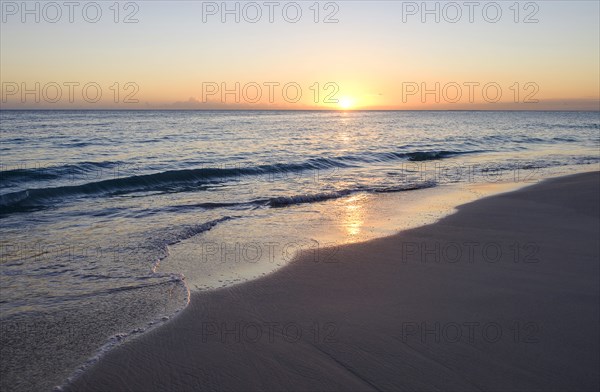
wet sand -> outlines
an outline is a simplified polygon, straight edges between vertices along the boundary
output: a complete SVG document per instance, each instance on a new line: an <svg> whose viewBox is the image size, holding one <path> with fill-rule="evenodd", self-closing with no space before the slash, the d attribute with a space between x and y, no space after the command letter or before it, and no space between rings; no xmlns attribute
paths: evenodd
<svg viewBox="0 0 600 392"><path fill-rule="evenodd" d="M114 349L66 389L73 390L355 390L598 390L600 386L599 303L600 172L594 172L553 179L513 192L483 199L458 207L458 212L430 225L405 231L393 236L303 255L291 264L263 278L226 288L193 294L190 305L172 321Z"/></svg>

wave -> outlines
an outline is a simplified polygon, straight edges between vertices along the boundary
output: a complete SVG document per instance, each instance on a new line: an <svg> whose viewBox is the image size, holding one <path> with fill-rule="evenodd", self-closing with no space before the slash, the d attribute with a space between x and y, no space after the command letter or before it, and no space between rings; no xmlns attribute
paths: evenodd
<svg viewBox="0 0 600 392"><path fill-rule="evenodd" d="M73 178L77 176L85 176L91 173L98 173L104 170L119 166L124 164L124 162L109 161L101 162L91 162L85 161L74 164L55 165L51 166L26 167L7 169L0 170L0 181L4 184L6 182L15 183L39 180L48 180L64 178Z"/></svg>
<svg viewBox="0 0 600 392"><path fill-rule="evenodd" d="M437 183L434 181L427 181L417 184L408 185L392 186L380 188L374 190L375 193L389 193L407 191L423 189L431 188L437 186Z"/></svg>
<svg viewBox="0 0 600 392"><path fill-rule="evenodd" d="M350 189L344 189L336 191L311 194L307 194L287 196L282 196L256 200L251 203L273 208L278 208L301 204L314 203L345 197L355 193L363 192L368 193L386 193L407 191L430 188L438 185L435 181L423 181L425 182L398 185L394 186L366 187L358 187Z"/></svg>
<svg viewBox="0 0 600 392"><path fill-rule="evenodd" d="M334 192L313 194L290 196L286 196L276 197L268 199L263 203L266 205L276 208L299 204L311 203L329 200L339 198L350 195L354 191L350 190L343 190Z"/></svg>
<svg viewBox="0 0 600 392"><path fill-rule="evenodd" d="M580 124L566 123L532 123L530 126L537 129L562 129L566 130L581 129L600 129L600 123L595 122L591 123L584 123Z"/></svg>
<svg viewBox="0 0 600 392"><path fill-rule="evenodd" d="M226 177L238 175L247 175L316 169L325 169L333 167L344 167L351 166L356 163L363 163L382 162L400 159L407 159L412 161L423 160L435 160L458 155L476 153L485 151L432 151L359 153L352 155L345 155L328 158L324 157L312 158L300 163L261 165L253 167L241 167L227 169L215 168L205 168L185 170L176 170L159 173L132 176L131 178L151 176L158 176L162 174L171 175L176 179L179 172L183 177L187 176L191 179L198 177L208 178L213 177ZM0 170L0 181L14 183L25 182L34 180L73 179L80 176L86 179L91 174L101 177L122 175L126 173L125 169L133 167L140 169L135 163L129 163L121 161L110 161L98 162L82 161L84 162L71 163L60 165L29 167L19 167L11 168L5 167Z"/></svg>
<svg viewBox="0 0 600 392"><path fill-rule="evenodd" d="M303 194L284 196L277 196L237 202L205 203L182 204L166 207L163 211L206 210L221 209L236 210L263 208L279 208L302 204L316 203L333 199L341 198L352 194L361 192L368 193L387 193L407 191L430 188L438 185L435 181L430 180L416 183L387 186L363 187L359 186L355 188L309 194ZM224 219L229 219L232 217L227 217ZM217 224L221 221L217 219Z"/></svg>
<svg viewBox="0 0 600 392"><path fill-rule="evenodd" d="M483 152L481 151L458 152L454 151L432 151L428 152L419 152L407 153L406 155L409 161L420 161L437 160L454 156L459 155L478 152Z"/></svg>
<svg viewBox="0 0 600 392"><path fill-rule="evenodd" d="M277 164L227 168L207 168L172 170L157 173L115 178L75 185L28 189L0 195L0 213L4 215L16 212L25 212L49 207L57 200L63 202L71 198L86 197L108 197L140 192L149 192L168 193L198 190L200 187L226 181L238 180L243 176L268 175L276 179L276 175L281 174L315 170L327 170L352 167L357 167L357 163L388 162L401 159L411 161L417 161L436 160L458 155L474 153L481 151L417 151L415 152L386 152L340 156L331 158L322 157L309 159L301 163ZM101 163L97 165L111 165L115 163Z"/></svg>
<svg viewBox="0 0 600 392"><path fill-rule="evenodd" d="M234 217L229 216L225 216L210 221L195 225L185 227L181 229L175 234L170 238L165 239L164 243L168 246L170 246L199 234L210 230L220 223L233 219Z"/></svg>
<svg viewBox="0 0 600 392"><path fill-rule="evenodd" d="M338 191L313 194L275 197L262 202L265 205L274 208L278 208L301 204L313 203L345 197L357 192L376 193L387 193L407 191L430 188L438 185L433 181L429 181L421 183L384 187L356 188L354 189L346 189Z"/></svg>
<svg viewBox="0 0 600 392"><path fill-rule="evenodd" d="M556 137L552 138L553 141L564 142L576 142L577 140L577 139L570 137Z"/></svg>

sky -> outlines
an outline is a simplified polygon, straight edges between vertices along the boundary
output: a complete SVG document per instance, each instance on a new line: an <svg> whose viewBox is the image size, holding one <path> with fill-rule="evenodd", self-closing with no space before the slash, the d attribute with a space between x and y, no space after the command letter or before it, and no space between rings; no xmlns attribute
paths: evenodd
<svg viewBox="0 0 600 392"><path fill-rule="evenodd" d="M600 110L600 2L596 1L468 1L446 2L362 1L260 1L254 2L144 1L48 2L1 1L0 78L2 86L1 109L247 109L502 110Z"/></svg>

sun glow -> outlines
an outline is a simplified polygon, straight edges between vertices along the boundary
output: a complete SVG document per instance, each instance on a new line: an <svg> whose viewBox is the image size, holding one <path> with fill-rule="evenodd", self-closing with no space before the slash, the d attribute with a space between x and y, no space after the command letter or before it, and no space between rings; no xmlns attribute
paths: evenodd
<svg viewBox="0 0 600 392"><path fill-rule="evenodd" d="M343 97L339 99L338 104L340 108L346 110L351 109L354 105L354 101L352 98L348 97Z"/></svg>

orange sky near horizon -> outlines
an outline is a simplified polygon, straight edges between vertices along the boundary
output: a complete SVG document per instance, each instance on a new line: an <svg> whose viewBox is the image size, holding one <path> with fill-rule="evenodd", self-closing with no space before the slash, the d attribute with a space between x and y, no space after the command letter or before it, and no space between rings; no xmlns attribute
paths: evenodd
<svg viewBox="0 0 600 392"><path fill-rule="evenodd" d="M70 109L250 109L499 110L600 110L600 59L599 4L593 1L537 3L537 8L531 8L531 2L495 2L497 9L484 2L476 9L446 7L446 3L427 2L429 9L419 9L421 2L296 2L300 11L283 1L270 15L260 1L254 9L243 3L230 3L222 10L219 2L156 2L137 3L137 8L110 9L111 3L100 2L102 18L91 24L89 16L75 10L71 24L64 9L57 23L47 21L57 15L41 7L38 17L2 5L0 48L2 109Z"/></svg>

